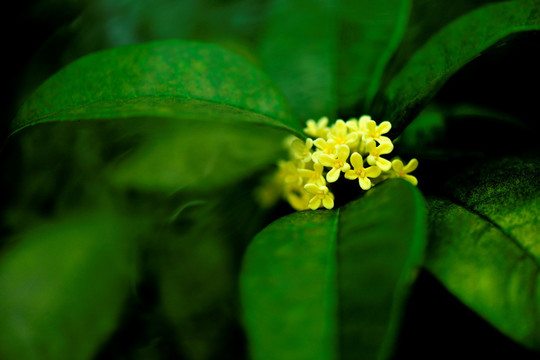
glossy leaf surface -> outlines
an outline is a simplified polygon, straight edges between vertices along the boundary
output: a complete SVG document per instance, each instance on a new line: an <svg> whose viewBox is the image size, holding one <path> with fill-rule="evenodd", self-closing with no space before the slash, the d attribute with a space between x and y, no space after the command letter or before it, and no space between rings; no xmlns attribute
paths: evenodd
<svg viewBox="0 0 540 360"><path fill-rule="evenodd" d="M278 220L270 225L255 237L246 254L241 281L241 287L245 321L254 359L358 359L387 358L390 354L406 292L421 261L424 244L424 207L421 195L415 188L400 179L383 184L369 192L362 198L334 211L310 211L298 212Z"/></svg>
<svg viewBox="0 0 540 360"><path fill-rule="evenodd" d="M531 348L540 349L540 320L539 316L540 302L538 296L540 284L538 275L540 271L540 242L538 238L540 231L540 191L538 187L539 165L538 160L523 160L516 158L508 158L487 163L451 178L445 190L448 196L430 199L430 244L428 248L427 266L451 292L504 333Z"/></svg>

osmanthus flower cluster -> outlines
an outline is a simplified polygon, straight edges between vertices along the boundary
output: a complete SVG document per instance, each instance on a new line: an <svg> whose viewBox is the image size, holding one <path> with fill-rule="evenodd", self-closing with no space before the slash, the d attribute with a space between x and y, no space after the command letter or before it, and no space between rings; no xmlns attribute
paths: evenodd
<svg viewBox="0 0 540 360"><path fill-rule="evenodd" d="M295 210L318 209L322 207L331 210L334 206L334 195L331 190L331 186L341 178L358 182L359 187L364 190L368 190L375 185L389 178L400 177L417 186L417 179L409 173L415 170L419 162L414 158L405 165L400 159L396 158L390 161L386 158L394 149L393 142L385 135L391 130L391 122L385 121L378 124L369 116L365 115L358 119L354 118L344 121L340 119L328 127L328 117L322 117L318 121L308 120L304 131L309 137L304 141L295 137L287 138L286 145L289 150L289 160L279 160L278 169L272 180L274 190L279 190L280 195L287 200Z"/></svg>

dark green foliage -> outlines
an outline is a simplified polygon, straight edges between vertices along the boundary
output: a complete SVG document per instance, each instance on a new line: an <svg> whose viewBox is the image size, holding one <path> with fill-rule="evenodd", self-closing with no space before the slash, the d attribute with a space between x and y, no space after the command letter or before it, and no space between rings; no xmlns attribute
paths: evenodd
<svg viewBox="0 0 540 360"><path fill-rule="evenodd" d="M425 242L425 210L421 196L417 190L401 179L385 183L368 194L336 211L299 212L280 219L270 225L256 236L246 253L241 282L245 321L249 336L253 358L260 359L350 359L387 357L391 352L407 291L422 261Z"/></svg>

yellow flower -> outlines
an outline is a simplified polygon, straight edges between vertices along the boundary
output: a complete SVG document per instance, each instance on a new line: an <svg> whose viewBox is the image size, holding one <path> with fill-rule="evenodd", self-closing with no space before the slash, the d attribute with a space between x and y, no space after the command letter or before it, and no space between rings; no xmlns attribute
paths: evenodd
<svg viewBox="0 0 540 360"><path fill-rule="evenodd" d="M368 178L374 178L378 177L381 173L380 167L375 166L371 166L367 168L364 168L363 163L363 159L360 154L355 152L351 156L350 161L355 170L350 170L345 173L345 178L352 180L358 179L360 187L364 190L369 190L372 186L371 180Z"/></svg>
<svg viewBox="0 0 540 360"><path fill-rule="evenodd" d="M412 184L416 186L418 182L416 177L408 174L416 169L418 165L417 159L411 159L408 164L404 166L403 162L398 159L392 161L392 168L396 177L399 177L404 179Z"/></svg>
<svg viewBox="0 0 540 360"><path fill-rule="evenodd" d="M292 142L291 147L291 149L293 157L300 160L304 162L309 162L311 159L311 149L313 145L313 141L311 138L307 138L305 143L301 139L296 139Z"/></svg>
<svg viewBox="0 0 540 360"><path fill-rule="evenodd" d="M334 155L336 152L336 144L334 140L330 139L331 140L326 140L322 138L319 138L314 141L315 148L316 146L317 150L312 154L312 158L314 162L318 162L319 160L320 155L325 154L330 155Z"/></svg>
<svg viewBox="0 0 540 360"><path fill-rule="evenodd" d="M298 169L298 172L300 176L304 179L306 184L311 183L319 186L327 184L322 173L324 169L323 165L319 163L315 163L313 166L314 168L313 170L305 169Z"/></svg>
<svg viewBox="0 0 540 360"><path fill-rule="evenodd" d="M359 138L358 133L354 132L349 133L348 128L346 124L343 120L339 119L331 128L328 134L328 139L331 139L335 141L337 145L345 145L355 146L357 143Z"/></svg>
<svg viewBox="0 0 540 360"><path fill-rule="evenodd" d="M367 143L366 149L368 153L367 162L371 165L375 165L379 167L382 171L388 171L391 167L391 162L388 160L381 157L381 155L388 154L393 150L393 143L382 143L381 145L377 146L376 142L373 140Z"/></svg>
<svg viewBox="0 0 540 360"><path fill-rule="evenodd" d="M305 190L302 186L294 184L295 185L289 185L285 186L284 191L284 197L294 209L299 211L308 209L308 205L311 197Z"/></svg>
<svg viewBox="0 0 540 360"><path fill-rule="evenodd" d="M360 136L363 136L367 131L367 125L366 127L367 122L371 120L371 117L368 115L364 115L359 118L360 119L351 118L351 119L347 121L346 125L351 131L359 133Z"/></svg>
<svg viewBox="0 0 540 360"><path fill-rule="evenodd" d="M313 210L317 210L322 204L326 209L332 209L334 206L334 196L329 190L326 186L318 186L314 184L307 184L303 187L307 193L311 195L311 199L309 200L308 207Z"/></svg>
<svg viewBox="0 0 540 360"><path fill-rule="evenodd" d="M322 154L319 158L319 162L324 166L332 168L326 175L326 180L331 183L337 181L341 172L345 172L350 169L350 165L346 162L350 152L349 146L345 145L338 145L336 154L332 155Z"/></svg>
<svg viewBox="0 0 540 360"><path fill-rule="evenodd" d="M329 128L327 127L328 121L329 121L327 117L322 117L318 120L317 124L314 120L308 120L306 124L307 124L307 127L303 129L305 133L315 138L320 137L325 138L329 132Z"/></svg>
<svg viewBox="0 0 540 360"><path fill-rule="evenodd" d="M302 179L298 171L298 165L302 166L304 163L302 162L296 163L292 161L286 161L280 160L278 163L278 170L277 177L282 179L285 184L291 184L302 185Z"/></svg>
<svg viewBox="0 0 540 360"><path fill-rule="evenodd" d="M370 140L375 140L380 144L387 143L391 143L391 140L387 137L381 135L388 133L391 128L391 123L387 121L383 121L382 123L377 126L376 122L372 120L367 120L365 124L366 127L364 136L364 140L367 144Z"/></svg>

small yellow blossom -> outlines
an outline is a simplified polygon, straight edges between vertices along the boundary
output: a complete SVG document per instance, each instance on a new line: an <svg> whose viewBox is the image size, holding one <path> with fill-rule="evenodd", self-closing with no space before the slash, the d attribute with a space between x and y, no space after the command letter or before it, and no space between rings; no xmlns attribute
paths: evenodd
<svg viewBox="0 0 540 360"><path fill-rule="evenodd" d="M350 165L346 162L350 152L349 146L345 145L338 145L336 154L331 156L332 155L322 154L319 158L319 162L324 166L332 168L326 175L326 180L331 183L337 181L341 172L345 172L344 173L350 169Z"/></svg>
<svg viewBox="0 0 540 360"><path fill-rule="evenodd" d="M305 190L303 186L295 185L291 185L285 186L284 191L284 197L294 209L299 211L308 209L308 205L311 197Z"/></svg>
<svg viewBox="0 0 540 360"><path fill-rule="evenodd" d="M418 182L415 176L408 175L417 168L418 164L417 159L411 159L408 164L404 166L403 162L398 159L392 161L392 168L396 177L399 177L404 179L412 184L416 186Z"/></svg>
<svg viewBox="0 0 540 360"><path fill-rule="evenodd" d="M367 131L367 126L366 126L368 121L371 121L371 117L368 115L364 115L357 119L353 118L347 121L346 125L348 126L351 131L359 133L360 136L363 136Z"/></svg>
<svg viewBox="0 0 540 360"><path fill-rule="evenodd" d="M326 209L332 209L334 206L334 195L329 191L328 187L324 186L318 186L314 184L307 184L303 187L307 193L311 195L311 199L309 200L308 207L313 210L317 210L322 204Z"/></svg>
<svg viewBox="0 0 540 360"><path fill-rule="evenodd" d="M351 156L350 161L354 169L347 171L344 175L346 179L353 180L358 179L360 187L364 190L369 190L372 186L371 180L368 178L374 178L378 177L381 173L380 167L374 166L369 166L368 168L364 168L363 163L363 159L360 154L355 152Z"/></svg>
<svg viewBox="0 0 540 360"><path fill-rule="evenodd" d="M318 162L319 160L320 155L325 154L329 155L333 155L336 154L336 144L334 140L330 139L331 140L326 140L322 138L319 138L314 141L315 148L316 146L317 150L312 155L312 159L314 162Z"/></svg>
<svg viewBox="0 0 540 360"><path fill-rule="evenodd" d="M328 139L334 140L337 145L349 145L353 148L358 143L359 135L355 132L349 133L348 128L346 124L343 120L339 119L331 128L328 134Z"/></svg>
<svg viewBox="0 0 540 360"><path fill-rule="evenodd" d="M307 138L305 142L299 139L296 139L292 142L291 147L292 153L295 158L300 160L304 162L309 162L311 159L311 149L313 145L313 141L311 138Z"/></svg>
<svg viewBox="0 0 540 360"><path fill-rule="evenodd" d="M278 170L267 186L259 188L256 194L261 206L271 206L278 195L287 200L295 210L318 209L322 207L329 209L334 208L334 196L331 191L331 185L339 179L341 172L347 180L358 180L359 185L363 190L367 190L391 177L401 177L415 185L419 182L409 173L416 169L418 162L415 158L406 165L397 158L391 162L382 156L391 153L394 146L390 138L383 136L391 130L390 122L384 121L378 125L369 115L363 115L359 119L351 118L346 122L339 118L330 128L328 117L321 117L318 121L308 120L303 132L312 137L305 141L293 136L286 139L285 145L289 152L289 161L278 161Z"/></svg>
<svg viewBox="0 0 540 360"><path fill-rule="evenodd" d="M391 123L387 121L383 121L381 124L377 125L375 121L371 120L367 120L365 125L366 127L365 131L364 140L367 144L370 140L375 140L380 144L387 143L391 143L390 138L381 135L388 133L391 128Z"/></svg>
<svg viewBox="0 0 540 360"><path fill-rule="evenodd" d="M280 160L278 163L278 172L277 177L282 179L285 184L291 184L302 185L302 179L298 171L298 165L302 165L302 162L296 163L292 161L286 161Z"/></svg>
<svg viewBox="0 0 540 360"><path fill-rule="evenodd" d="M324 138L326 137L329 131L329 129L327 126L329 121L327 117L322 117L316 122L313 120L308 120L306 124L307 126L304 130L305 133L315 138L321 137Z"/></svg>
<svg viewBox="0 0 540 360"><path fill-rule="evenodd" d="M388 154L393 150L393 143L384 143L378 146L377 146L376 142L372 140L366 144L366 149L368 153L367 162L371 165L375 165L379 167L382 171L388 171L391 167L391 162L388 160L381 157L381 155Z"/></svg>
<svg viewBox="0 0 540 360"><path fill-rule="evenodd" d="M300 176L304 179L305 179L305 184L311 183L319 186L324 185L326 184L325 177L324 179L323 172L324 168L322 164L316 162L313 166L313 170L305 169L298 169L298 172Z"/></svg>

